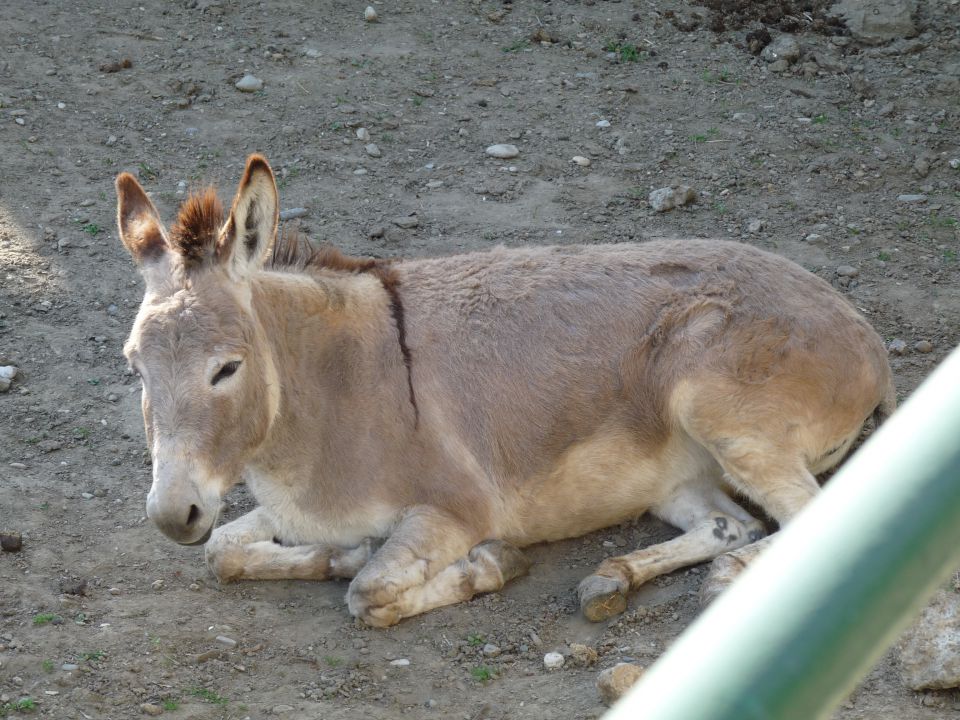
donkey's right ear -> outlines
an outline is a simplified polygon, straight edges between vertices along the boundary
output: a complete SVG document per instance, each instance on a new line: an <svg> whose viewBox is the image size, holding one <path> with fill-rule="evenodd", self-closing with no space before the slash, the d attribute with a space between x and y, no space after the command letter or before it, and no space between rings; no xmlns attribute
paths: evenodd
<svg viewBox="0 0 960 720"><path fill-rule="evenodd" d="M136 262L140 266L160 259L167 251L169 247L157 210L135 177L129 173L124 172L118 176L115 183L118 199L117 221L121 240Z"/></svg>

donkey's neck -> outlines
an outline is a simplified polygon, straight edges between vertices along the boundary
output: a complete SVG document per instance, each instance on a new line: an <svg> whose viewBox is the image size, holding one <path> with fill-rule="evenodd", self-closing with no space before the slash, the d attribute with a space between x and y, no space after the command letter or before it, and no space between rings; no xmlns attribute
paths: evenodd
<svg viewBox="0 0 960 720"><path fill-rule="evenodd" d="M253 283L252 301L280 381L280 408L268 438L255 462L296 467L305 472L342 476L356 466L356 455L377 456L415 427L416 416L407 394L407 376L390 294L376 275L322 270L311 274L264 272ZM316 443L322 440L328 447L316 448Z"/></svg>

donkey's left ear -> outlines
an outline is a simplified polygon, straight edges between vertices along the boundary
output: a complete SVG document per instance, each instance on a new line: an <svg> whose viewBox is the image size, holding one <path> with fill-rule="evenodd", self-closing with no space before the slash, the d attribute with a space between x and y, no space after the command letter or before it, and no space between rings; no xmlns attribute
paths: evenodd
<svg viewBox="0 0 960 720"><path fill-rule="evenodd" d="M274 243L278 220L278 197L274 175L266 159L261 155L253 154L249 158L228 218L218 240L217 257L238 277L245 277L262 267Z"/></svg>

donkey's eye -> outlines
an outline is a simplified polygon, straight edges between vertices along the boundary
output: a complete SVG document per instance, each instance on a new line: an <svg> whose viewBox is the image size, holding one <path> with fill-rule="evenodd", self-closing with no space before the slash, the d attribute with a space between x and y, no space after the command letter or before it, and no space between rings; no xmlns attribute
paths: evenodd
<svg viewBox="0 0 960 720"><path fill-rule="evenodd" d="M231 376L236 372L242 361L237 360L235 361L231 361L222 366L217 373L216 373L211 381L211 385L216 385L221 381Z"/></svg>

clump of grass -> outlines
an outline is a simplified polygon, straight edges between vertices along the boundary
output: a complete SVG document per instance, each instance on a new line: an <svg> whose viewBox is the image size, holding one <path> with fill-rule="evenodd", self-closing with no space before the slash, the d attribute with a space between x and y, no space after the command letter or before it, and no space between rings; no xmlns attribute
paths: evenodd
<svg viewBox="0 0 960 720"><path fill-rule="evenodd" d="M40 626L48 624L60 617L53 613L41 613L34 616L32 620L33 625Z"/></svg>
<svg viewBox="0 0 960 720"><path fill-rule="evenodd" d="M530 43L529 39L525 38L518 40L510 45L501 49L505 53L513 53L518 52L529 47Z"/></svg>
<svg viewBox="0 0 960 720"><path fill-rule="evenodd" d="M474 680L482 684L485 684L495 677L495 671L486 665L481 665L471 669L471 675Z"/></svg>
<svg viewBox="0 0 960 720"><path fill-rule="evenodd" d="M484 636L478 633L475 633L468 635L467 640L471 646L476 647L484 644L485 640Z"/></svg>
<svg viewBox="0 0 960 720"><path fill-rule="evenodd" d="M615 41L610 41L603 47L604 51L616 54L621 62L637 62L643 57L644 53L638 48L632 44Z"/></svg>
<svg viewBox="0 0 960 720"><path fill-rule="evenodd" d="M179 706L179 702L171 698L167 698L162 701L162 706L165 711L173 711L177 710Z"/></svg>
<svg viewBox="0 0 960 720"><path fill-rule="evenodd" d="M229 701L215 692L205 688L201 688L194 688L190 691L191 695L199 698L209 703L222 706L226 705Z"/></svg>

